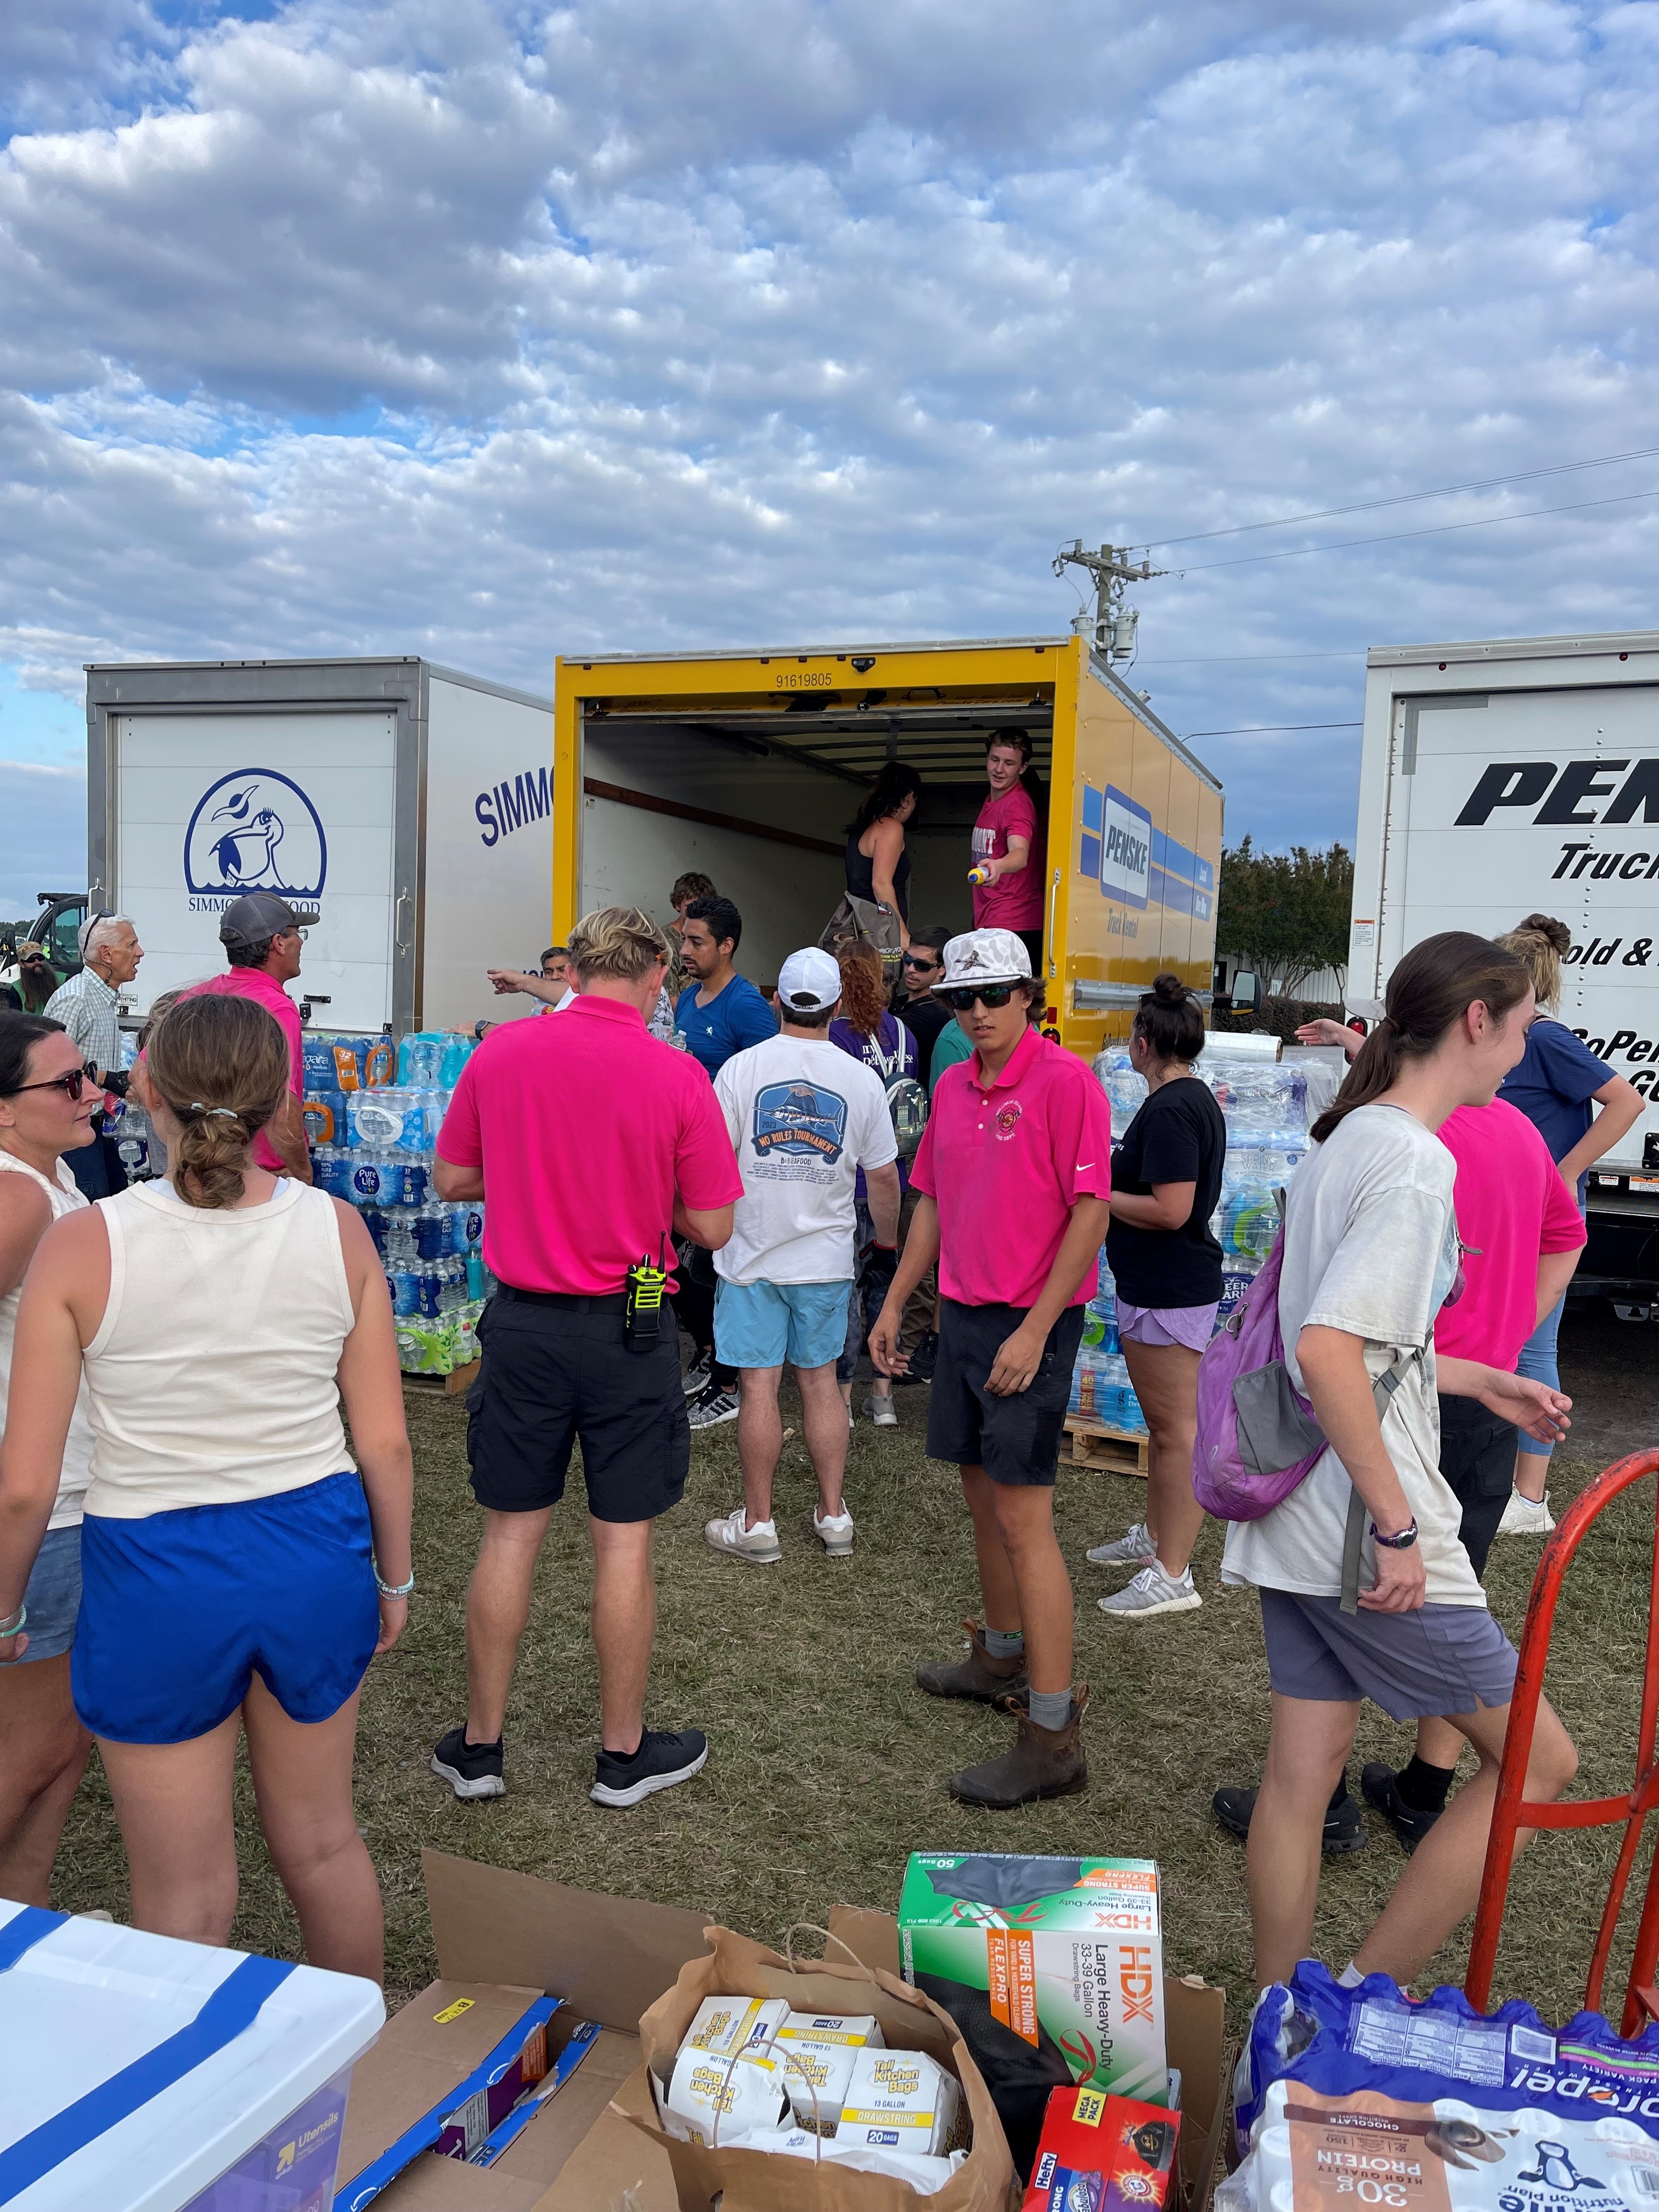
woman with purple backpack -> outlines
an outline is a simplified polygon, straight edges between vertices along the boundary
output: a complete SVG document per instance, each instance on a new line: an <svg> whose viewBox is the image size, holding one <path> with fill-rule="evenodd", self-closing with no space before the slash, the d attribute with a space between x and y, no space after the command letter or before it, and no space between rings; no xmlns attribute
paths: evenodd
<svg viewBox="0 0 1659 2212"><path fill-rule="evenodd" d="M1460 1249L1452 1204L1455 1162L1435 1133L1458 1106L1486 1104L1522 1053L1534 1003L1528 973L1516 957L1473 934L1446 932L1407 952L1389 979L1386 1012L1312 1135L1316 1147L1290 1187L1278 1288L1278 1317L1290 1382L1310 1404L1327 1445L1302 1481L1267 1512L1229 1526L1222 1580L1259 1589L1273 1702L1269 1750L1249 1834L1249 1890L1258 1984L1284 1979L1311 1946L1324 1814L1351 1752L1361 1698L1369 1698L1395 1719L1446 1718L1476 1751L1480 1770L1426 1835L1342 1979L1382 1971L1407 1984L1475 1905L1514 1681L1515 1649L1494 1621L1459 1534L1461 1505L1441 1473L1437 1392L1472 1399L1535 1437L1559 1439L1571 1401L1547 1386L1468 1358L1435 1360L1433 1319L1459 1283ZM1576 1771L1577 1754L1559 1721L1542 1702L1525 1794L1536 1801L1557 1797Z"/></svg>

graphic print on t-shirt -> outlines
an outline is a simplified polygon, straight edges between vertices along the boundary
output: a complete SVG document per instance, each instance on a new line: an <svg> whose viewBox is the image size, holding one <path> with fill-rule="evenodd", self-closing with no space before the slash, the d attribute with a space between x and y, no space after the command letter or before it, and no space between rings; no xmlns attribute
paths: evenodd
<svg viewBox="0 0 1659 2212"><path fill-rule="evenodd" d="M751 1141L759 1159L787 1155L808 1158L831 1165L840 1160L845 1143L848 1107L843 1097L830 1090L799 1080L767 1085L756 1094Z"/></svg>

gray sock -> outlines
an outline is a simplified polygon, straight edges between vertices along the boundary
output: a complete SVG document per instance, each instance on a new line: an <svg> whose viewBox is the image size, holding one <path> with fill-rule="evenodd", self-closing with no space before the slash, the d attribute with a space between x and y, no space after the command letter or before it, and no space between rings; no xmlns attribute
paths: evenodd
<svg viewBox="0 0 1659 2212"><path fill-rule="evenodd" d="M1069 1686L1066 1691L1059 1692L1038 1692L1033 1689L1030 1693L1029 1709L1030 1717L1034 1725L1052 1730L1063 1729L1069 1721L1073 1696Z"/></svg>
<svg viewBox="0 0 1659 2212"><path fill-rule="evenodd" d="M1007 1659L1022 1656L1024 1650L1024 1632L1004 1632L988 1627L982 1632L987 1652L992 1657Z"/></svg>

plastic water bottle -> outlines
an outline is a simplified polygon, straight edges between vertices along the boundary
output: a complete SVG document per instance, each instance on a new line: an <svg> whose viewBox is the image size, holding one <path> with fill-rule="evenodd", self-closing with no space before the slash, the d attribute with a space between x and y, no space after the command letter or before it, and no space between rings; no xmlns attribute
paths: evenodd
<svg viewBox="0 0 1659 2212"><path fill-rule="evenodd" d="M431 1176L431 1155L405 1159L403 1165L404 1202L412 1206L425 1207L428 1202Z"/></svg>
<svg viewBox="0 0 1659 2212"><path fill-rule="evenodd" d="M351 1154L349 1172L349 1187L343 1194L358 1206L377 1206L384 1202L383 1193L386 1178L386 1157L371 1147L361 1147Z"/></svg>
<svg viewBox="0 0 1659 2212"><path fill-rule="evenodd" d="M441 1257L447 1249L448 1224L442 1209L434 1204L424 1204L415 1218L413 1225L416 1249L422 1261L434 1261Z"/></svg>
<svg viewBox="0 0 1659 2212"><path fill-rule="evenodd" d="M481 1251L476 1248L469 1250L465 1262L469 1303L482 1300L485 1295L485 1276Z"/></svg>
<svg viewBox="0 0 1659 2212"><path fill-rule="evenodd" d="M485 1224L485 1213L483 1203L474 1202L467 1205L465 1211L465 1243L468 1252L481 1251Z"/></svg>
<svg viewBox="0 0 1659 2212"><path fill-rule="evenodd" d="M418 1310L423 1317L436 1318L440 1313L442 1278L441 1270L435 1263L416 1262L416 1268L419 1301Z"/></svg>
<svg viewBox="0 0 1659 2212"><path fill-rule="evenodd" d="M415 1316L420 1310L418 1263L402 1257L394 1259L388 1255L385 1264L392 1298L394 1314L400 1317Z"/></svg>
<svg viewBox="0 0 1659 2212"><path fill-rule="evenodd" d="M477 1040L465 1032L450 1034L446 1040L435 1081L438 1088L446 1092L453 1091L467 1061L476 1047Z"/></svg>

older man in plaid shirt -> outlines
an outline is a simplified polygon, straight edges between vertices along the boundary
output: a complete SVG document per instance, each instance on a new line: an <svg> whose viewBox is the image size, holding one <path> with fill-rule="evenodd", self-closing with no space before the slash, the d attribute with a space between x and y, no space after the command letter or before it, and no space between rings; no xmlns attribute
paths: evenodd
<svg viewBox="0 0 1659 2212"><path fill-rule="evenodd" d="M120 1071L119 989L134 980L143 955L132 922L125 918L104 913L88 919L80 935L83 968L54 993L44 1008L45 1018L61 1023L95 1073L95 1081L106 1091L124 1093L127 1077ZM88 1198L96 1199L123 1188L126 1180L112 1144L102 1136L97 1142L66 1157L78 1184Z"/></svg>

